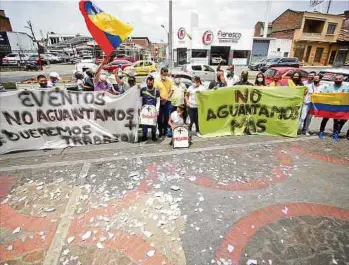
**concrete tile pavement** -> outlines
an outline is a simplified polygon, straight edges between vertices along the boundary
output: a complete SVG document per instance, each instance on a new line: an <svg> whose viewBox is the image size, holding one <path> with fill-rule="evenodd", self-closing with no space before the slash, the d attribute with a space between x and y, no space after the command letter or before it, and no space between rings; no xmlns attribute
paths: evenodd
<svg viewBox="0 0 349 265"><path fill-rule="evenodd" d="M52 259L58 264L188 264L192 265L213 264L348 264L349 258L347 243L349 236L349 192L349 142L345 140L336 143L329 139L321 141L315 137L294 139L263 136L247 136L197 140L189 150L173 150L166 144L147 145L131 148L127 145L72 149L64 151L39 152L1 156L0 193L2 194L0 208L0 264L49 264Z"/></svg>

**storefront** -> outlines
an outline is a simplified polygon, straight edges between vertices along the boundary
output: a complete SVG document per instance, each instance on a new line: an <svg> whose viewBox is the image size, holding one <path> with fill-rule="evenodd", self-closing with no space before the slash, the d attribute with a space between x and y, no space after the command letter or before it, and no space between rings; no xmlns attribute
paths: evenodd
<svg viewBox="0 0 349 265"><path fill-rule="evenodd" d="M217 65L222 59L226 62L223 64L247 65L252 48L253 38L253 30L210 29L204 28L193 28L192 32L187 32L185 28L181 26L175 33L173 38L174 42L174 61L177 66L187 63L196 63L200 64Z"/></svg>

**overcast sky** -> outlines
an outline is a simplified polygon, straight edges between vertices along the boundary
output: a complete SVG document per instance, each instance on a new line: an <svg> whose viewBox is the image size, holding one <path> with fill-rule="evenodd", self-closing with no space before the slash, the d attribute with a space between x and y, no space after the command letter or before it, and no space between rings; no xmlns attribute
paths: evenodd
<svg viewBox="0 0 349 265"><path fill-rule="evenodd" d="M78 1L1 1L0 8L5 10L7 17L11 18L11 23L14 31L28 31L24 27L29 18L36 29L37 38L41 38L40 29L44 35L49 32L89 35L82 16L78 8ZM191 10L196 10L199 14L199 26L216 28L220 27L229 28L235 30L240 28L251 29L257 21L265 19L266 1L203 0L174 0L173 5L173 27L176 31L180 26L189 27L189 17ZM149 37L151 41L158 42L167 40L166 32L161 26L163 23L168 29L168 1L162 1L131 0L127 1L103 1L95 0L96 5L105 11L134 26L134 30L131 36L145 36ZM309 6L309 1L276 1L272 0L272 4L270 16L271 21L288 8L299 11L313 11L314 9ZM339 14L345 10L349 10L349 1L333 0L331 6L330 13ZM324 1L323 10L325 13L327 6L327 0Z"/></svg>

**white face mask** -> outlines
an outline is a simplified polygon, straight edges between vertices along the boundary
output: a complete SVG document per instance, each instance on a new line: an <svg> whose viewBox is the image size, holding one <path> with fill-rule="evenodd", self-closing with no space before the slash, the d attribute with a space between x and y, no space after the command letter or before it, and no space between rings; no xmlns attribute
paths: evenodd
<svg viewBox="0 0 349 265"><path fill-rule="evenodd" d="M257 78L258 83L259 82L262 82L263 80L263 78Z"/></svg>
<svg viewBox="0 0 349 265"><path fill-rule="evenodd" d="M165 76L161 76L161 80L164 81L168 78Z"/></svg>
<svg viewBox="0 0 349 265"><path fill-rule="evenodd" d="M107 79L107 75L103 74L101 75L100 76L100 81L105 82Z"/></svg>
<svg viewBox="0 0 349 265"><path fill-rule="evenodd" d="M180 78L175 78L174 80L176 84L179 84L180 82Z"/></svg>

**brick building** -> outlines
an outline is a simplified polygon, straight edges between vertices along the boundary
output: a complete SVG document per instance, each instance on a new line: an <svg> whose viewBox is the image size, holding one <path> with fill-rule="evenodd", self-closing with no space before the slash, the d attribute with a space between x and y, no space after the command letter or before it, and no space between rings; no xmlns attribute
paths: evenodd
<svg viewBox="0 0 349 265"><path fill-rule="evenodd" d="M289 57L297 57L302 62L307 65L326 65L330 62L331 64L330 55L332 45L336 43L341 31L344 15L338 15L316 12L296 11L288 9L277 17L272 23L271 37L279 39L292 39L292 45ZM255 33L259 33L260 27L257 22L255 29Z"/></svg>
<svg viewBox="0 0 349 265"><path fill-rule="evenodd" d="M6 18L5 12L4 10L0 10L0 31L12 31L12 28L10 20L7 16Z"/></svg>
<svg viewBox="0 0 349 265"><path fill-rule="evenodd" d="M254 37L263 37L264 31L264 22L258 21L255 26L254 29ZM274 24L270 23L268 25L267 37L271 37L272 29L273 25Z"/></svg>

